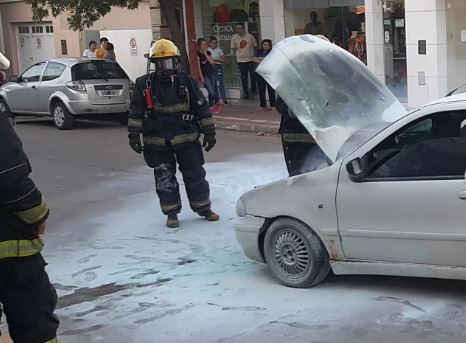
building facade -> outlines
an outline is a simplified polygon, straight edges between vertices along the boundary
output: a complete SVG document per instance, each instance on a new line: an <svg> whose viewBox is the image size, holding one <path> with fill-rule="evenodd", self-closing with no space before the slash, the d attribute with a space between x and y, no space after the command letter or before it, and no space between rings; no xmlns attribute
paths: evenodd
<svg viewBox="0 0 466 343"><path fill-rule="evenodd" d="M58 57L80 57L91 40L99 41L100 37L106 37L114 44L117 60L132 80L146 72L147 62L144 55L148 50L153 37L160 38L162 27L157 0L142 0L138 9L132 11L122 8L113 8L110 13L99 20L91 27L82 31L73 31L69 29L67 21L69 13L63 13L56 17L49 17L38 23L33 21L31 8L22 0L0 0L0 48L12 62L8 74L19 74L36 62Z"/></svg>
<svg viewBox="0 0 466 343"><path fill-rule="evenodd" d="M188 32L187 42L191 51L196 50L193 45L196 38L216 36L226 54L225 80L232 97L239 96L240 80L234 57L230 49L230 40L235 28L235 22L245 22L249 32L256 36L257 40L268 39L277 42L285 37L310 31L315 34L324 34L336 44L349 51L365 63L374 74L391 89L394 94L410 108L419 106L429 101L443 96L453 89L466 83L466 0L256 0L185 0L185 7L187 26L191 26L195 29ZM314 25L309 25L311 14L317 19ZM191 54L193 63L196 55Z"/></svg>

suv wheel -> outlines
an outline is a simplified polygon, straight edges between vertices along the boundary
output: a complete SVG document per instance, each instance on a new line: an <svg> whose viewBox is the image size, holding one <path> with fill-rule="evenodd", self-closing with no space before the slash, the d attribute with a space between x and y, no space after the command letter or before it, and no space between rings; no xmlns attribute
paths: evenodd
<svg viewBox="0 0 466 343"><path fill-rule="evenodd" d="M74 123L74 118L69 112L65 105L61 102L56 102L52 104L51 109L52 114L54 123L57 128L61 130L65 130L70 129L73 127Z"/></svg>
<svg viewBox="0 0 466 343"><path fill-rule="evenodd" d="M15 122L14 117L9 108L5 100L6 99L0 98L0 113L4 114L9 120L12 125L14 125Z"/></svg>
<svg viewBox="0 0 466 343"><path fill-rule="evenodd" d="M304 224L296 220L288 218L280 218L273 222L267 230L264 242L264 252L267 263L274 276L283 284L290 287L301 288L306 288L311 287L321 282L328 274L330 270L329 256L318 236L309 228Z"/></svg>

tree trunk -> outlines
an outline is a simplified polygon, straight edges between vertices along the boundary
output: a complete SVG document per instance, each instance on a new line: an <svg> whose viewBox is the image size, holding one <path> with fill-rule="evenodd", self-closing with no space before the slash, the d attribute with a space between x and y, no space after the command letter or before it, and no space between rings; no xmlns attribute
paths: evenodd
<svg viewBox="0 0 466 343"><path fill-rule="evenodd" d="M177 16L176 7L178 1L179 3L179 8L183 14L183 10L182 1L166 0L159 0L161 16L166 24L171 36L171 39L180 50L181 56L181 62L185 70L189 71L189 60L187 52L185 38L181 28L184 25L179 25Z"/></svg>

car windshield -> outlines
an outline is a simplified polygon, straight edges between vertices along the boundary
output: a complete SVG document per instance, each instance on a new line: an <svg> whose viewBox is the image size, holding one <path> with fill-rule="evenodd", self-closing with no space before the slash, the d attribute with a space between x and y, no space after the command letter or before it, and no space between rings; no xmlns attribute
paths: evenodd
<svg viewBox="0 0 466 343"><path fill-rule="evenodd" d="M93 60L76 64L71 68L72 74L72 80L75 81L97 79L128 79L128 77L122 68L116 62L101 60Z"/></svg>
<svg viewBox="0 0 466 343"><path fill-rule="evenodd" d="M351 135L357 131L372 124L393 122L407 114L406 109L396 98L368 69L362 62L348 52L333 44L311 35L303 35L286 38L275 45L271 52L260 65L257 70L278 93L303 124L332 162L343 156L338 152ZM368 135L360 135L352 138L360 140L353 141L351 145L362 145L367 139Z"/></svg>

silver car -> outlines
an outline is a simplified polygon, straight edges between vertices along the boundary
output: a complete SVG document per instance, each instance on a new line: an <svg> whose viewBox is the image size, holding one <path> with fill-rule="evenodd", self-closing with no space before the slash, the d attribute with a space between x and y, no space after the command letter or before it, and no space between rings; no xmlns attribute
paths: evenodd
<svg viewBox="0 0 466 343"><path fill-rule="evenodd" d="M117 62L95 59L61 58L35 64L18 76L11 76L10 82L0 87L0 110L13 117L19 115L52 116L56 127L60 129L71 129L76 118L107 118L111 114L116 114L123 122L129 109L131 81Z"/></svg>
<svg viewBox="0 0 466 343"><path fill-rule="evenodd" d="M329 159L329 166L257 188L244 194L237 203L236 235L246 255L254 260L267 263L273 275L283 284L293 287L310 287L324 280L331 269L336 274L371 274L460 279L466 280L466 93L457 94L430 103L408 114L395 97L362 64L341 49L310 36L294 37L277 44L258 70L277 91L316 140Z"/></svg>

